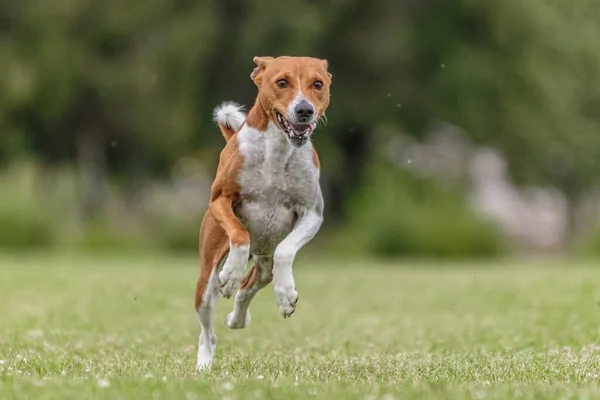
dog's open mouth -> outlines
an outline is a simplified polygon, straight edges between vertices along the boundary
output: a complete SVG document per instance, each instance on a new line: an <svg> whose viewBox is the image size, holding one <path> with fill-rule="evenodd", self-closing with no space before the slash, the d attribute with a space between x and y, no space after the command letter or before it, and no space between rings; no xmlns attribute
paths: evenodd
<svg viewBox="0 0 600 400"><path fill-rule="evenodd" d="M277 122L292 144L298 147L306 143L312 133L316 127L316 122L308 124L300 124L292 123L285 119L280 113L276 111Z"/></svg>

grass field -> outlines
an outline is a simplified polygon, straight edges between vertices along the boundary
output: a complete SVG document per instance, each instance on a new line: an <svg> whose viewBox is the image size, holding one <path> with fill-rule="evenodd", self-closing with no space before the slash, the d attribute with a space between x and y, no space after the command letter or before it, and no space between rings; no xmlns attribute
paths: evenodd
<svg viewBox="0 0 600 400"><path fill-rule="evenodd" d="M592 399L600 397L600 305L600 269L590 265L527 263L440 265L364 261L340 262L301 256L294 271L301 302L292 318L285 321L278 313L271 286L261 292L252 306L252 322L247 330L229 331L222 322L233 301L220 299L217 315L218 348L214 370L198 376L194 369L199 328L193 308L193 293L197 275L196 258L65 256L4 256L0 257L0 399L281 399L475 399L554 398Z"/></svg>

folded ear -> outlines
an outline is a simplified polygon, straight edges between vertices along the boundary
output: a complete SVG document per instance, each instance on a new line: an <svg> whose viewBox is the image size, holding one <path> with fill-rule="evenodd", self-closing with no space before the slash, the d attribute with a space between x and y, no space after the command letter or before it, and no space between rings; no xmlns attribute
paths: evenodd
<svg viewBox="0 0 600 400"><path fill-rule="evenodd" d="M273 57L255 57L254 56L253 61L257 66L253 71L250 76L253 81L258 85L260 80L259 78L261 74L266 68L274 59Z"/></svg>
<svg viewBox="0 0 600 400"><path fill-rule="evenodd" d="M330 81L332 80L332 74L328 72L328 61L324 59L320 61L322 62L322 63Z"/></svg>

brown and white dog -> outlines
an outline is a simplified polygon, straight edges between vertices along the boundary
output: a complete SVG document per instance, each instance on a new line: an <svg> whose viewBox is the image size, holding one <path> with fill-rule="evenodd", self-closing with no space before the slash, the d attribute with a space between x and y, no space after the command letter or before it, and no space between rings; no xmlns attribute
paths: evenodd
<svg viewBox="0 0 600 400"><path fill-rule="evenodd" d="M236 103L225 103L215 109L214 116L227 142L221 154L215 181L212 187L209 208L203 220L200 232L201 271L196 290L195 305L202 330L199 339L197 366L198 371L211 366L216 346L216 336L214 330L214 314L219 292L228 299L239 284L233 311L226 317L226 325L233 329L245 328L250 322L249 304L258 291L273 281L276 302L284 319L293 315L298 299L292 269L292 265L297 252L315 236L322 224L324 203L319 184L320 168L318 156L309 138L329 105L331 77L326 60L304 57L254 57L256 67L250 76L259 89L256 102L246 117ZM245 274L250 257L254 263L251 269Z"/></svg>

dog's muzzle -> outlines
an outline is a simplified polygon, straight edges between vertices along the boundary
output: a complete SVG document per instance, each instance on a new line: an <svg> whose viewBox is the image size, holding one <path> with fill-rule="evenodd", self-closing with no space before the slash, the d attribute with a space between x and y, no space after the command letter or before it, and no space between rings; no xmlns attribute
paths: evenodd
<svg viewBox="0 0 600 400"><path fill-rule="evenodd" d="M299 147L305 144L309 140L310 136L317 126L317 122L307 123L294 123L290 122L283 117L279 112L276 112L277 121L283 131L286 135L288 139L294 146Z"/></svg>

